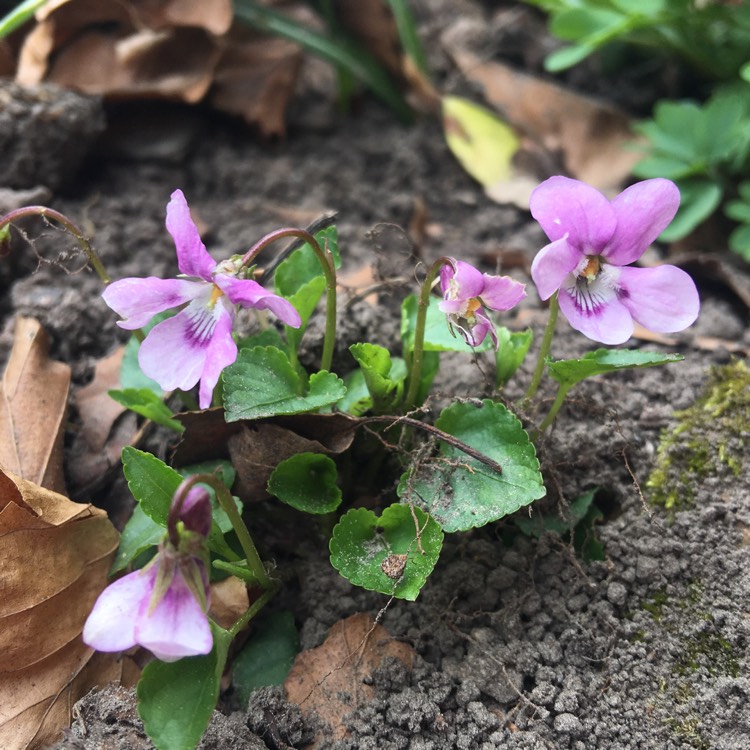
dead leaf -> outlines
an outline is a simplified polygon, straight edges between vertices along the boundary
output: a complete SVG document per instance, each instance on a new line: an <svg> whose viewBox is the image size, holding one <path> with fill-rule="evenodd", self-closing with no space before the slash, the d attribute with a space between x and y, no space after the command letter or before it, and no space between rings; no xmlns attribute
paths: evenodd
<svg viewBox="0 0 750 750"><path fill-rule="evenodd" d="M107 574L117 547L119 536L104 512L88 504L74 503L65 497L12 474L0 472L0 558L4 561L0 573L0 652L3 656L0 668L0 746L8 750L46 746L57 739L62 728L69 726L72 704L95 685L102 685L121 679L123 663L110 655L96 654L82 643L80 636L85 620L94 602L107 583Z"/></svg>
<svg viewBox="0 0 750 750"><path fill-rule="evenodd" d="M563 87L521 72L499 62L482 60L472 52L457 45L451 45L450 53L458 66L469 80L482 87L486 101L496 107L504 118L551 154L561 154L564 168L567 173L606 192L616 190L630 174L634 165L643 156L631 146L636 142L627 116L609 103L581 95Z"/></svg>
<svg viewBox="0 0 750 750"><path fill-rule="evenodd" d="M247 123L256 127L264 137L282 137L285 133L285 114L288 103L294 91L303 57L298 46L284 39L264 37L238 24L227 37L225 48L215 70L214 83L208 100L214 107L226 113L242 116Z"/></svg>
<svg viewBox="0 0 750 750"><path fill-rule="evenodd" d="M0 385L0 466L41 486L60 492L65 492L62 453L63 425L67 410L67 402L70 384L70 368L66 364L50 360L48 356L49 341L47 335L36 320L28 318L16 318L14 345Z"/></svg>
<svg viewBox="0 0 750 750"><path fill-rule="evenodd" d="M81 490L93 487L113 468L120 465L120 457L123 447L132 444L138 430L137 417L109 396L107 391L120 388L120 371L125 349L120 346L113 354L97 362L92 381L75 392L75 400L81 424L68 457L68 475L74 496L78 496Z"/></svg>
<svg viewBox="0 0 750 750"><path fill-rule="evenodd" d="M383 626L375 623L369 614L358 613L333 625L324 643L317 648L302 652L298 655L284 684L288 700L299 705L305 715L314 712L329 726L334 740L343 739L347 734L344 717L374 698L374 688L368 683L374 671L380 667L387 658L399 659L409 670L413 665L414 651L408 644L394 639ZM332 738L318 735L310 747L314 748Z"/></svg>
<svg viewBox="0 0 750 750"><path fill-rule="evenodd" d="M228 629L232 627L242 615L246 613L250 605L246 583L234 576L230 576L222 580L211 584L211 601L209 616L221 627Z"/></svg>

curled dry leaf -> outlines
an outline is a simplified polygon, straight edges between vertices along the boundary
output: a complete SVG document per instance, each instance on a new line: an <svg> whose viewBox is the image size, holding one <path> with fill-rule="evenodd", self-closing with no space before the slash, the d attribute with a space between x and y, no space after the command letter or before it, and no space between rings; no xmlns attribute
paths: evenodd
<svg viewBox="0 0 750 750"><path fill-rule="evenodd" d="M16 79L25 86L49 81L90 93L112 96L160 96L196 102L204 96L212 82L213 72L222 50L215 35L225 33L231 23L232 9L230 0L206 0L202 4L183 0L132 0L128 2L104 3L88 0L55 0L44 5L37 13L37 24L27 36L20 51Z"/></svg>
<svg viewBox="0 0 750 750"><path fill-rule="evenodd" d="M468 80L481 86L486 100L500 111L502 116L533 142L540 145L551 155L561 154L563 167L567 173L606 192L617 189L630 173L634 164L642 158L642 154L631 147L635 140L627 116L611 104L578 94L563 87L521 72L499 62L482 60L469 50L448 42L451 55Z"/></svg>
<svg viewBox="0 0 750 750"><path fill-rule="evenodd" d="M110 655L95 654L79 639L84 622L96 598L106 585L108 572L118 543L118 535L104 512L88 504L74 503L67 498L14 475L0 471L0 588L0 651L2 658L0 665L0 746L6 750L43 747L57 739L61 730L70 724L70 709L74 702L96 685L102 685L122 679L123 664Z"/></svg>
<svg viewBox="0 0 750 750"><path fill-rule="evenodd" d="M60 492L65 492L62 464L63 425L66 413L70 381L70 369L66 364L50 360L48 356L49 341L47 335L36 320L28 318L17 318L13 348L0 385L0 466L43 487Z"/></svg>
<svg viewBox="0 0 750 750"><path fill-rule="evenodd" d="M317 648L302 652L298 655L284 684L288 700L299 705L305 714L315 712L330 728L331 737L317 736L311 747L319 747L324 741L343 739L347 733L344 717L374 697L374 689L370 683L373 672L381 666L386 658L396 658L411 670L415 651L407 644L394 639L383 626L375 623L368 614L358 613L333 625L324 643Z"/></svg>

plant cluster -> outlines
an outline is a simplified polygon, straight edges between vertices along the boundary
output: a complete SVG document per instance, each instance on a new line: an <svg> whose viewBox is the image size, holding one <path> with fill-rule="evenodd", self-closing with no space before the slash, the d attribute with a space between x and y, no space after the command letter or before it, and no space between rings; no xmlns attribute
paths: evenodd
<svg viewBox="0 0 750 750"><path fill-rule="evenodd" d="M569 44L552 53L544 63L550 71L560 71L578 63L594 52L611 53L618 47L637 47L653 60L681 68L688 79L687 98L661 100L655 104L652 117L635 128L648 139L649 154L633 171L640 178L666 177L676 182L682 194L682 204L676 219L662 237L667 242L683 238L719 209L736 224L729 237L729 247L750 261L750 91L750 6L746 3L688 0L525 0L549 13L550 33ZM621 64L627 64L628 55L620 55Z"/></svg>
<svg viewBox="0 0 750 750"><path fill-rule="evenodd" d="M645 367L681 360L680 355L601 347L576 360L553 359L549 354L559 311L589 340L620 346L632 336L634 320L659 333L679 331L696 321L699 297L691 277L672 265L642 268L633 265L672 220L679 206L679 191L670 180L654 179L635 184L611 201L589 185L564 177L552 177L535 189L529 208L551 241L536 256L530 273L541 297L549 302L549 319L537 352L538 360L521 406L533 402L545 373L557 384L557 395L548 414L528 432L513 409L500 398L451 402L431 425L423 408L443 352L495 351L497 392L518 370L531 347L532 331L513 332L496 324L494 312L511 310L526 294L524 284L509 277L485 274L462 260L442 256L429 267L418 293L405 298L402 309L400 353L363 341L350 346L354 369L342 378L331 370L337 322L336 270L341 260L334 226L315 233L287 227L264 236L245 253L217 262L206 251L181 190L175 190L167 207L166 226L175 243L180 274L176 279L126 278L111 282L84 237L66 217L43 207L20 208L0 220L0 232L21 216L37 214L59 222L77 237L106 283L102 298L120 317L119 326L134 333L123 365L122 388L111 396L135 411L180 433L185 416L171 412L175 391L196 425L211 420L257 428L280 418L305 416L313 438L333 429L347 437L336 461L324 449L295 451L277 462L266 484L267 493L299 512L335 519L329 543L331 564L353 584L397 598L415 600L436 564L445 534L480 527L509 515L547 494L534 442L553 421L571 387L586 378L624 368ZM176 469L148 453L129 446L121 454L125 476L138 504L124 531L111 574L132 570L104 589L86 623L82 638L94 649L114 653L140 645L157 657L143 671L138 687L140 715L157 748L193 747L199 741L216 702L231 643L281 586L276 569L262 559L250 532L254 516L231 491L235 470L227 461ZM345 453L358 445L357 462L388 459L398 464L387 505L360 506L345 496L346 483L337 473ZM212 581L230 575L243 580L252 594L248 610L227 629L208 618ZM326 327L319 369L309 373L300 363L299 350L303 332L324 295ZM286 237L300 244L273 269L273 291L259 283L258 254ZM281 323L241 337L234 324L240 307L273 315ZM591 493L572 504L573 519L591 518ZM537 535L544 529L520 522L520 530Z"/></svg>

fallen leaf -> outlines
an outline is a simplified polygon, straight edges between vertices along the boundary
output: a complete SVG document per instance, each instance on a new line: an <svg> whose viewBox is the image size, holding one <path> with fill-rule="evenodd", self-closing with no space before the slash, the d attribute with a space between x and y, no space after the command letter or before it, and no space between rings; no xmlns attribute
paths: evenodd
<svg viewBox="0 0 750 750"><path fill-rule="evenodd" d="M113 655L96 654L81 641L80 636L85 620L94 602L107 583L107 575L120 538L104 512L88 504L75 503L63 496L9 473L0 472L0 583L0 652L3 656L0 668L0 746L7 750L47 746L58 738L61 730L69 725L71 705L95 685L102 685L121 679L123 666Z"/></svg>
<svg viewBox="0 0 750 750"><path fill-rule="evenodd" d="M552 155L561 154L564 170L569 174L606 192L616 190L630 174L633 166L643 155L632 147L636 141L627 116L611 104L576 93L561 86L519 71L503 63L482 60L472 52L457 45L451 45L450 54L467 79L482 87L486 101L495 107L506 120Z"/></svg>
<svg viewBox="0 0 750 750"><path fill-rule="evenodd" d="M463 98L447 95L443 100L443 128L448 146L466 171L484 187L489 188L498 183L508 180L513 174L512 160L520 146L520 140L514 130L488 109Z"/></svg>
<svg viewBox="0 0 750 750"><path fill-rule="evenodd" d="M246 583L234 576L230 576L222 580L211 584L211 601L209 616L221 627L229 630L250 607Z"/></svg>
<svg viewBox="0 0 750 750"><path fill-rule="evenodd" d="M61 492L65 491L62 450L63 428L70 384L70 368L66 364L50 360L48 356L49 341L47 335L36 320L28 318L17 318L13 346L0 386L0 466L43 487Z"/></svg>
<svg viewBox="0 0 750 750"><path fill-rule="evenodd" d="M256 127L264 137L282 137L285 133L285 114L288 103L294 91L303 57L298 46L284 39L264 37L238 23L227 37L225 48L218 62L209 101L215 108L227 113L242 116L247 123Z"/></svg>
<svg viewBox="0 0 750 750"><path fill-rule="evenodd" d="M344 739L347 733L344 717L374 698L374 688L369 684L374 671L380 667L386 658L397 659L411 670L415 651L407 644L394 639L383 626L375 623L369 614L358 613L333 625L324 643L317 648L302 652L298 655L284 684L288 701L299 705L304 714L316 713L330 728L331 737L324 737L320 733L309 747L318 748L324 741Z"/></svg>
<svg viewBox="0 0 750 750"><path fill-rule="evenodd" d="M83 489L89 490L105 477L112 468L120 465L121 450L127 445L131 445L138 431L137 416L110 397L107 391L120 388L120 373L125 347L119 347L113 354L97 362L92 381L76 391L74 396L80 421L80 426L69 454L67 469L73 496L78 496Z"/></svg>

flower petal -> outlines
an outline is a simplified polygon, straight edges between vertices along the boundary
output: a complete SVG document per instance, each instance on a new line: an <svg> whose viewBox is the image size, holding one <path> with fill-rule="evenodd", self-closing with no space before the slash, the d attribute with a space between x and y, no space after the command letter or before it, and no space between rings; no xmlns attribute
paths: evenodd
<svg viewBox="0 0 750 750"><path fill-rule="evenodd" d="M198 601L186 584L178 567L166 593L153 609L145 609L136 620L135 633L138 643L149 650L160 660L169 662L184 657L210 653L213 645L213 640L207 617Z"/></svg>
<svg viewBox="0 0 750 750"><path fill-rule="evenodd" d="M154 380L167 392L176 389L189 390L198 382L205 368L207 355L218 317L225 308L218 302L212 310L208 305L211 290L207 286L206 293L175 316L167 319L156 325L149 333L141 345L139 352L139 363L144 374Z"/></svg>
<svg viewBox="0 0 750 750"><path fill-rule="evenodd" d="M224 274L217 274L214 279L214 283L224 292L232 303L257 309L268 309L285 324L298 329L302 323L298 312L289 301L269 291L253 280L245 280Z"/></svg>
<svg viewBox="0 0 750 750"><path fill-rule="evenodd" d="M617 217L617 229L611 241L601 254L611 263L617 265L626 265L638 259L672 220L676 213L680 203L680 193L676 185L668 179L657 178L643 181L632 185L617 196L611 204Z"/></svg>
<svg viewBox="0 0 750 750"><path fill-rule="evenodd" d="M449 299L467 300L479 297L483 290L485 285L485 279L483 274L473 266L463 261L456 261L456 268L455 272L452 276L448 276L449 282L447 290ZM444 264L441 268L441 285L442 287L443 271L446 270L449 274L452 269Z"/></svg>
<svg viewBox="0 0 750 750"><path fill-rule="evenodd" d="M700 299L695 285L691 277L684 271L672 265L664 265L652 268L625 267L619 269L619 294L621 302L630 312L635 320L652 331L668 333L680 331L691 325L697 318L700 307Z"/></svg>
<svg viewBox="0 0 750 750"><path fill-rule="evenodd" d="M565 283L567 278L577 266L584 256L579 249L568 243L566 235L552 242L540 250L535 257L531 266L531 275L541 299L546 300Z"/></svg>
<svg viewBox="0 0 750 750"><path fill-rule="evenodd" d="M617 219L610 203L604 195L594 188L580 181L560 176L553 176L539 185L532 193L530 199L530 210L532 215L540 224L552 243L568 235L568 243L584 254L596 255L607 245L616 229Z"/></svg>
<svg viewBox="0 0 750 750"><path fill-rule="evenodd" d="M484 288L481 293L480 298L483 304L490 309L495 310L502 311L511 309L526 296L525 285L507 276L493 276L488 274L484 274Z"/></svg>
<svg viewBox="0 0 750 750"><path fill-rule="evenodd" d="M175 190L172 194L166 212L166 225L167 229L174 239L180 272L188 276L200 278L206 281L211 281L211 274L217 264L208 253L190 214L187 202L181 190Z"/></svg>
<svg viewBox="0 0 750 750"><path fill-rule="evenodd" d="M200 409L210 408L213 397L213 393L222 371L236 360L238 351L232 335L233 323L233 316L220 302L216 308L222 307L222 311L217 320L210 343L206 352L205 363L200 379L199 400Z"/></svg>
<svg viewBox="0 0 750 750"><path fill-rule="evenodd" d="M125 278L109 284L101 295L105 303L123 318L118 324L122 328L132 330L143 327L157 314L190 301L200 294L205 286L204 282L199 282L177 279L162 279L154 277L145 278Z"/></svg>
<svg viewBox="0 0 750 750"><path fill-rule="evenodd" d="M136 571L119 579L107 587L99 596L83 628L82 638L87 645L99 651L108 652L124 651L136 645L135 622L143 602L147 602L152 593L156 569L152 568L146 571Z"/></svg>
<svg viewBox="0 0 750 750"><path fill-rule="evenodd" d="M629 339L633 331L633 322L630 312L618 299L614 289L599 282L582 291L574 285L568 285L560 290L559 297L560 310L568 320L571 326L592 340L610 345L622 344Z"/></svg>

